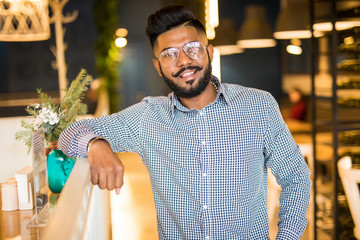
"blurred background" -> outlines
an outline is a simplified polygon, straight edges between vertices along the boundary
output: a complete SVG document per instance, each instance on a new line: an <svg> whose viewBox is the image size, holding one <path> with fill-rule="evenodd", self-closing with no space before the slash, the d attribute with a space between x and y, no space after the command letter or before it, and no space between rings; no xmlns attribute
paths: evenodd
<svg viewBox="0 0 360 240"><path fill-rule="evenodd" d="M137 102L147 95L167 95L169 91L163 82L156 73L151 60L154 57L148 40L145 35L145 28L148 16L162 6L171 3L184 4L194 11L203 22L205 11L204 3L200 0L195 1L141 0L112 0L108 1L86 0L71 0L64 7L64 14L78 11L78 17L72 22L63 24L65 28L64 41L67 45L65 56L67 67L67 80L73 80L81 68L85 68L95 79L107 74L102 68L103 57L101 46L106 48L106 33L111 40L115 40L115 31L119 28L125 28L128 32L126 36L127 43L125 47L116 49L117 53L112 53L112 69L114 78L110 84L118 96L112 99L112 112L117 111ZM6 42L0 41L0 99L32 97L37 88L51 92L55 97L59 88L57 71L51 67L55 57L49 49L55 42L54 24L51 24L51 36L48 40L32 42ZM248 49L240 54L221 56L221 81L229 83L236 83L269 91L278 99L282 96L281 81L281 45L280 40L275 47L252 49ZM232 19L237 32L245 18L245 6L251 4L260 4L266 6L266 18L271 26L275 25L276 18L279 12L280 1L263 1L249 0L245 1L229 0L221 0L218 4L219 19ZM22 106L7 108L1 106L1 116L23 115ZM298 61L303 66L293 68L300 68L299 71L306 71L307 61Z"/></svg>

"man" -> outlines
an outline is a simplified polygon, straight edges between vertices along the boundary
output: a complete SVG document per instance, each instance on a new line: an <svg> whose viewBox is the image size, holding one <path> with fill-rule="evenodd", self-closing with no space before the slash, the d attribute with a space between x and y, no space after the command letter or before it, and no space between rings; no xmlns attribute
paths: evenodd
<svg viewBox="0 0 360 240"><path fill-rule="evenodd" d="M267 195L267 168L271 169L282 188L280 203L278 239L299 239L307 225L306 215L310 192L309 170L300 152L282 118L275 100L269 93L232 84L220 83L211 73L211 63L213 56L213 47L209 45L204 28L190 11L181 6L172 5L161 9L149 17L146 32L151 44L155 57L153 61L156 70L174 92L165 97L147 97L143 101L115 114L97 119L85 120L74 124L61 134L59 145L66 154L72 156L87 156L91 167L91 181L102 189L117 190L123 185L123 165L114 152L137 152L149 171L157 212L159 239L268 239L269 235L266 203Z"/></svg>

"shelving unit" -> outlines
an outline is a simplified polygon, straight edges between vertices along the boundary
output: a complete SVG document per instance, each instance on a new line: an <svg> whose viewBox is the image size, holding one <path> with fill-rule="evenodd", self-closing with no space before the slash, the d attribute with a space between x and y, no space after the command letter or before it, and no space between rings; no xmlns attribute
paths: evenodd
<svg viewBox="0 0 360 240"><path fill-rule="evenodd" d="M314 238L323 240L330 239L354 239L352 219L347 204L346 198L338 175L337 162L343 155L351 155L355 164L360 160L360 149L360 26L342 30L336 30L337 23L345 17L349 16L360 21L360 15L354 15L352 9L354 6L360 10L360 1L340 0L311 0L311 20L312 26L319 21L329 21L333 29L320 38L312 38L312 122L313 129L312 138L314 145L313 149L315 162L313 188L315 197L314 216L315 227ZM326 16L322 15L327 9L329 10Z"/></svg>

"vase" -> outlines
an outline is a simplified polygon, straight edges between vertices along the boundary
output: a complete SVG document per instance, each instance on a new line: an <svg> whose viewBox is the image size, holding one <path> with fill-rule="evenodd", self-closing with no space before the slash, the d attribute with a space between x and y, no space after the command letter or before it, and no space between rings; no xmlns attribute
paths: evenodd
<svg viewBox="0 0 360 240"><path fill-rule="evenodd" d="M50 151L47 157L47 165L48 179L48 183L50 190L54 193L60 193L66 182L72 170L76 160L66 156L61 150L57 149L57 144L54 144L52 147L50 143L49 145L51 150Z"/></svg>

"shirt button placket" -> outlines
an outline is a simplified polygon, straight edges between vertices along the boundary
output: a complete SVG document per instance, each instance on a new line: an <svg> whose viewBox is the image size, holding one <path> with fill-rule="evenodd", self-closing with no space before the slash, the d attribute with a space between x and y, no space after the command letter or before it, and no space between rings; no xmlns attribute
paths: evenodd
<svg viewBox="0 0 360 240"><path fill-rule="evenodd" d="M209 163L209 144L208 140L209 138L208 134L209 129L208 124L204 110L204 109L199 112L199 134L201 146L201 200L203 216L204 219L205 239L210 239L210 233L209 229L211 228L210 224L209 203L210 198L209 193L209 183L208 168L211 163Z"/></svg>

